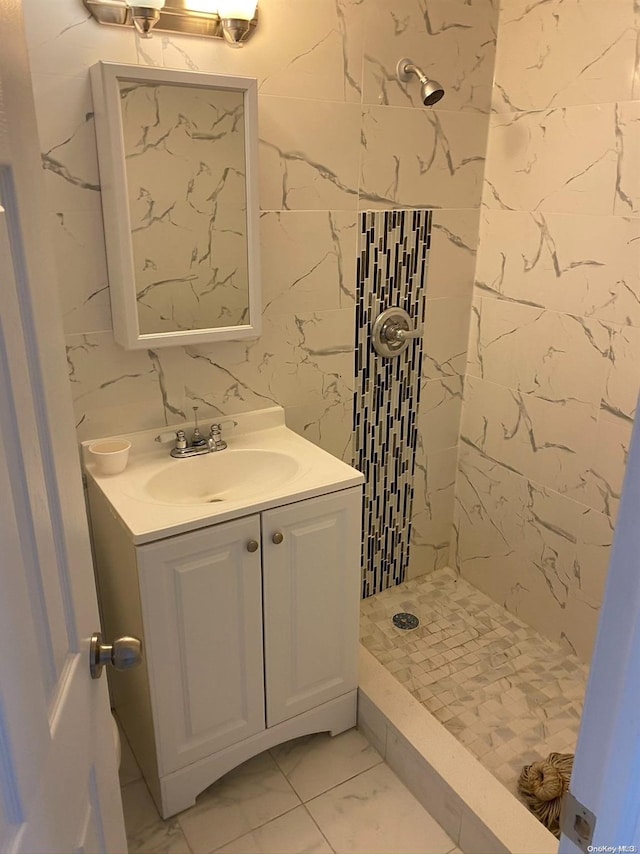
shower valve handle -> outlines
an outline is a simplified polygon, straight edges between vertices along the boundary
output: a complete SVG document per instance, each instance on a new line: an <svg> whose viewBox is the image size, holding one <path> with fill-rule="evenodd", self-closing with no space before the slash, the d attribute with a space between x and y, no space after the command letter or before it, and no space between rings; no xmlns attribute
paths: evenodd
<svg viewBox="0 0 640 854"><path fill-rule="evenodd" d="M411 339L420 338L423 333L421 329L411 327L412 320L409 314L398 306L384 311L375 319L372 329L373 346L380 355L387 357L397 356L407 348Z"/></svg>
<svg viewBox="0 0 640 854"><path fill-rule="evenodd" d="M388 321L382 333L389 343L397 342L401 343L421 336L421 331L417 329L409 329L394 323Z"/></svg>

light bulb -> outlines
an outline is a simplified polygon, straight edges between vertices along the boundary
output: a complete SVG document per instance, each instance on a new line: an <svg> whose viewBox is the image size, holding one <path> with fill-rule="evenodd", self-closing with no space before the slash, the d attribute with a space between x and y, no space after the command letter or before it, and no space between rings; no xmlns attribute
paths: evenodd
<svg viewBox="0 0 640 854"><path fill-rule="evenodd" d="M228 44L236 49L242 47L242 41L250 30L250 23L256 12L257 0L218 0L218 15L221 22L223 35Z"/></svg>
<svg viewBox="0 0 640 854"><path fill-rule="evenodd" d="M151 38L151 30L159 20L160 16L160 10L165 6L165 0L125 0L127 6L131 7L131 12L133 23L135 28L142 37L147 38Z"/></svg>
<svg viewBox="0 0 640 854"><path fill-rule="evenodd" d="M234 19L238 20L251 21L254 17L257 5L257 0L218 0L217 7L218 14L221 19Z"/></svg>

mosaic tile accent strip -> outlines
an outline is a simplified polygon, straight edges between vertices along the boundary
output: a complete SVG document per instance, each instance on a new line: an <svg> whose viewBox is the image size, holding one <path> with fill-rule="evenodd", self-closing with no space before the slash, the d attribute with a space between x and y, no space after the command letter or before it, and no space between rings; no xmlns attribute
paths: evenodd
<svg viewBox="0 0 640 854"><path fill-rule="evenodd" d="M354 410L355 464L365 476L365 495L363 507L363 598L404 582L409 556L414 467L417 437L416 418L419 402L422 355L422 338L412 339L404 353L392 358L383 358L376 353L371 343L370 330L377 316L388 307L400 307L407 311L416 324L422 326L425 318L427 262L431 227L431 210L392 210L361 213L357 268L355 397Z"/></svg>
<svg viewBox="0 0 640 854"><path fill-rule="evenodd" d="M448 568L410 581L361 602L361 641L372 654L501 782L515 795L518 776L524 765L545 757L552 751L575 752L588 668L558 645L546 639ZM421 626L410 632L393 627L392 616L401 610L417 614Z"/></svg>

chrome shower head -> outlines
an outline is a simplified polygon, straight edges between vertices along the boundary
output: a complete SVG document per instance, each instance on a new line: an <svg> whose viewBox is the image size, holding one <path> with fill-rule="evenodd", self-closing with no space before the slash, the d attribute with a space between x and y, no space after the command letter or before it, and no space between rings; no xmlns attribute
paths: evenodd
<svg viewBox="0 0 640 854"><path fill-rule="evenodd" d="M397 64L397 73L398 79L402 82L408 82L413 74L418 77L421 84L421 97L424 105L430 107L440 101L445 94L444 89L437 81L429 79L420 68L407 58L403 58Z"/></svg>

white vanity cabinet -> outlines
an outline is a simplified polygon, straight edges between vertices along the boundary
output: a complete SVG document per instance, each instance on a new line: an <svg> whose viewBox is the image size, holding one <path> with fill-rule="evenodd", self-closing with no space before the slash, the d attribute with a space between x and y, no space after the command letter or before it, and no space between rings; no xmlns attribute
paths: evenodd
<svg viewBox="0 0 640 854"><path fill-rule="evenodd" d="M267 726L271 727L350 691L357 683L357 660L360 572L353 569L360 563L360 489L332 494L268 511L262 514L266 713Z"/></svg>
<svg viewBox="0 0 640 854"><path fill-rule="evenodd" d="M175 771L264 729L263 649L262 630L262 581L260 551L247 551L247 543L257 543L260 537L260 516L252 516L143 546L136 549L147 663L152 691L156 737L163 775Z"/></svg>
<svg viewBox="0 0 640 854"><path fill-rule="evenodd" d="M360 485L136 546L95 482L88 485L98 580L105 636L139 632L143 639L144 664L136 671L110 673L113 704L164 818L190 806L197 795L220 776L252 756L276 744L307 733L327 730L335 734L355 725L360 574L361 489Z"/></svg>

